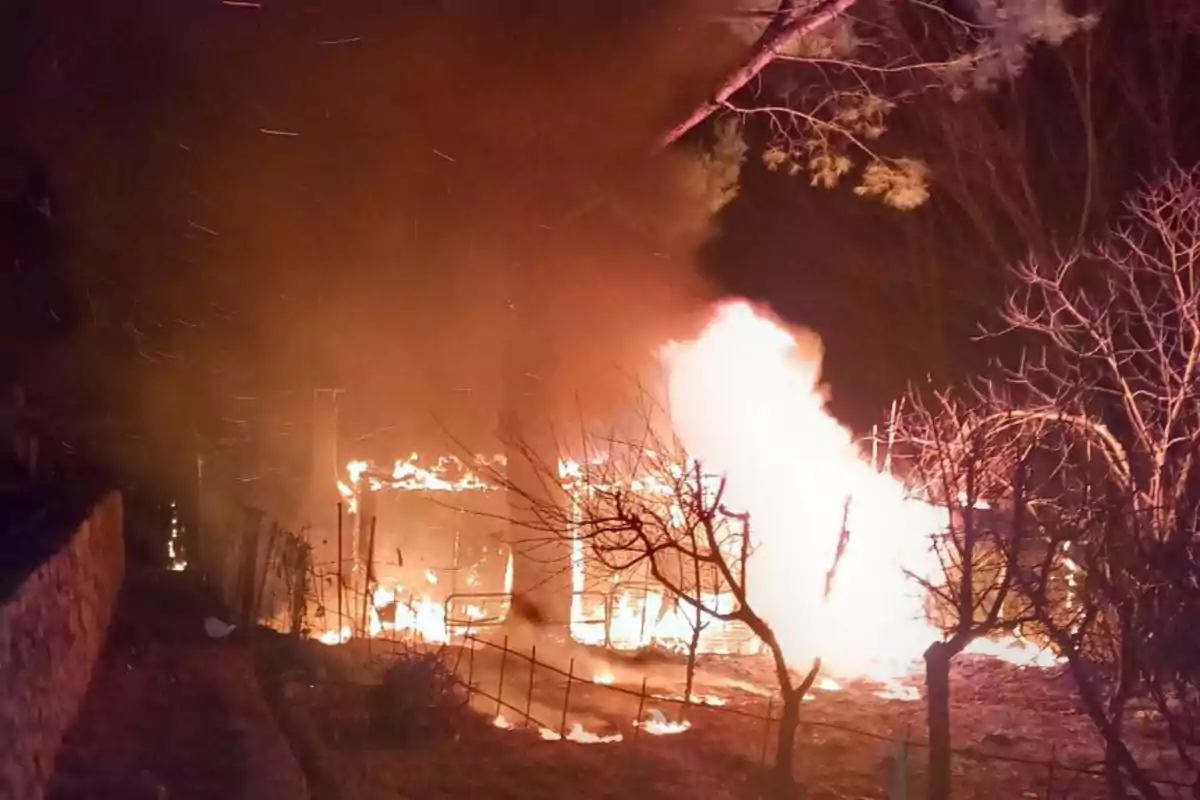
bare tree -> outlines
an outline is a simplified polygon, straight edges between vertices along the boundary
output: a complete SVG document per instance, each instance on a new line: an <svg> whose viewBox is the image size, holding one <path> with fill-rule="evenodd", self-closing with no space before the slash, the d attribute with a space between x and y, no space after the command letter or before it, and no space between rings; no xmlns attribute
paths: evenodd
<svg viewBox="0 0 1200 800"><path fill-rule="evenodd" d="M752 586L754 540L750 515L726 504L726 479L707 474L700 463L688 458L679 443L648 433L634 442L614 437L584 436L576 459L557 466L540 461L533 448L524 448L523 455L547 482L559 480L573 499L569 507L527 498L531 516L520 521L534 541L564 534L588 553L603 575L623 575L642 567L666 594L696 615L692 647L697 645L700 626L716 621L743 625L761 640L771 653L782 702L773 779L779 793L791 792L796 732L800 705L819 674L820 660L816 658L802 675L795 673L770 623L754 606ZM825 593L830 591L850 534L843 523L835 559L827 574Z"/></svg>
<svg viewBox="0 0 1200 800"><path fill-rule="evenodd" d="M1007 391L1020 403L1009 408L997 425L1057 432L1067 457L1052 541L1069 552L1077 583L1065 604L1076 612L1065 616L1042 579L1026 579L1021 587L1048 633L1070 665L1083 706L1105 741L1108 778L1113 795L1122 797L1127 783L1145 798L1160 796L1124 741L1124 725L1133 699L1148 695L1158 702L1183 764L1194 770L1189 729L1200 663L1187 655L1191 636L1178 620L1195 606L1198 568L1193 545L1200 499L1200 276L1200 173L1174 168L1128 201L1128 217L1095 247L1078 249L1055 261L1034 258L1013 269L1016 288L1003 311L1009 332L1021 335L1041 350L1006 371Z"/></svg>
<svg viewBox="0 0 1200 800"><path fill-rule="evenodd" d="M1095 454L1106 467L1108 480L1127 496L1138 519L1139 534L1165 544L1187 542L1193 532L1200 436L1200 172L1174 168L1160 181L1140 192L1128 204L1129 217L1095 248L1076 250L1056 263L1035 259L1014 267L1015 290L1003 311L1009 330L1035 336L1042 346L1041 356L1023 359L1007 376L1026 407L1019 415L1027 419L1053 419L1068 423L1095 448Z"/></svg>
<svg viewBox="0 0 1200 800"><path fill-rule="evenodd" d="M896 419L897 465L922 500L946 511L946 529L932 539L938 567L927 575L913 575L930 594L932 616L945 630L946 638L931 645L925 653L930 753L930 800L947 800L951 795L950 669L952 660L977 638L1015 631L1033 618L1014 592L1022 570L1037 562L1035 534L1030 523L1029 483L1037 444L1027 431L1008 429L982 394L963 400L950 393L935 393L927 400L911 392L904 412Z"/></svg>

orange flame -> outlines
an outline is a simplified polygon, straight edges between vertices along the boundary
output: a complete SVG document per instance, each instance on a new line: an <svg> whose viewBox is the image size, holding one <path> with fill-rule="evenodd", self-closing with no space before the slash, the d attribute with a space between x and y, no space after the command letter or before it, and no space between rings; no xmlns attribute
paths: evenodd
<svg viewBox="0 0 1200 800"><path fill-rule="evenodd" d="M815 335L794 335L776 320L743 300L717 305L712 320L694 341L668 343L662 353L667 372L670 418L689 455L727 478L725 501L732 507L748 511L753 522L756 549L750 557L748 592L750 603L772 626L790 663L803 664L818 656L837 674L870 676L885 680L907 673L940 633L927 619L924 592L904 572L933 577L938 571L930 537L947 527L947 513L910 497L899 482L868 464L848 431L828 411L820 374L822 349ZM832 565L844 517L851 535L829 595L825 599L826 572ZM1001 647L995 655L1012 654Z"/></svg>

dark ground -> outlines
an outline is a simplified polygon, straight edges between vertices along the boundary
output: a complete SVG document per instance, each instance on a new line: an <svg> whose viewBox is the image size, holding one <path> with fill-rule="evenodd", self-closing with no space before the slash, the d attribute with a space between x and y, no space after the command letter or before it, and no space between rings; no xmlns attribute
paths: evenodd
<svg viewBox="0 0 1200 800"><path fill-rule="evenodd" d="M410 699L399 736L379 729L387 706L359 666L387 664L396 654L378 639L369 648L358 642L334 648L306 642L283 681L283 700L311 765L329 791L326 800L372 800L376 798L509 798L523 800L650 798L719 798L755 800L772 745L760 718L768 701L761 693L734 688L729 679L770 687L770 668L761 658L706 658L698 690L725 698L723 708L692 708L690 730L674 736L636 736L630 723L637 715L637 699L583 681L573 684L567 723L581 722L590 732L623 734L624 741L604 744L543 741L536 731L500 730L490 724L497 711L495 701L476 695L470 705L476 713L452 710L439 692L429 692L411 675L405 686ZM953 729L956 749L953 774L955 800L1097 800L1106 794L1099 772L1098 738L1077 704L1063 669L1024 669L983 657L962 657L953 672ZM807 800L886 799L896 779L899 740L924 741L924 702L879 697L880 686L859 682L819 691L804 705L797 745L796 777L807 786ZM1153 734L1162 727L1140 712L1130 726L1130 740L1143 763L1165 778L1175 773L1167 744ZM494 696L499 685L496 658L482 651L472 660L449 647L436 656L460 677ZM562 678L538 673L530 706L533 716L557 729L565 696ZM519 723L529 695L528 662L510 661L504 680L505 718ZM924 797L925 748L914 743L905 758L909 797ZM675 703L652 700L645 705L673 719L679 711ZM1188 790L1162 785L1164 798L1191 797ZM675 694L667 670L659 669L654 682ZM413 698L426 698L432 704L424 714ZM1053 757L1059 763L1052 771L1046 762Z"/></svg>
<svg viewBox="0 0 1200 800"><path fill-rule="evenodd" d="M204 617L221 613L189 574L142 570L128 574L107 644L78 718L60 752L48 797L52 800L182 800L186 798L232 800L251 799L289 800L308 797L301 773L259 689L249 648L239 632L224 640L209 639L204 630Z"/></svg>
<svg viewBox="0 0 1200 800"><path fill-rule="evenodd" d="M500 684L495 657L447 648L411 660L382 640L333 648L259 630L252 649L239 631L228 639L212 640L203 632L204 617L217 611L185 573L140 572L130 575L108 646L78 721L64 746L49 797L53 800L248 798L335 800L474 798L617 800L632 797L749 800L758 796L767 737L761 720L731 712L762 715L766 701L761 693L735 689L729 680L769 687L770 671L757 659L708 659L698 690L723 696L725 709L691 709L692 729L675 736L634 735L637 700L589 683L574 683L568 721L602 733L622 732L625 741L607 744L543 741L536 731L500 730L491 724L497 705L477 695L469 706L445 676L454 672L483 691L495 692ZM1094 800L1104 792L1097 777L1046 768L1046 758L1093 768L1099 755L1094 733L1078 709L1060 670L1023 670L991 660L964 658L953 673L955 745L987 755L955 758L955 797L970 800L1053 797L1057 800ZM898 738L924 739L923 703L881 698L870 685L847 685L840 690L822 690L804 707L796 767L811 800L886 798L893 779ZM507 718L519 722L525 705L557 729L565 696L562 678L538 674L531 703L527 667L514 661L503 674ZM922 796L925 752L916 746L907 758L910 796ZM1153 765L1165 743L1148 736L1135 743L1144 763ZM674 718L677 704L654 701L646 705ZM379 687L380 672L397 677L390 692ZM263 695L274 698L274 717ZM1165 797L1184 796L1165 786Z"/></svg>

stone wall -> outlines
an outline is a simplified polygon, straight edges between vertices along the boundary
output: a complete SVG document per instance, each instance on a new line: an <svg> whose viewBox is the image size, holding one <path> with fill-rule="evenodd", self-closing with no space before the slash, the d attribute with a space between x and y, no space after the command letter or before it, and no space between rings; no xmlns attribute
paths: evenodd
<svg viewBox="0 0 1200 800"><path fill-rule="evenodd" d="M84 519L53 553L47 556L4 595L0 610L0 737L0 797L21 800L40 798L53 770L55 755L69 726L73 723L105 640L124 575L123 513L120 493L111 492L94 503Z"/></svg>

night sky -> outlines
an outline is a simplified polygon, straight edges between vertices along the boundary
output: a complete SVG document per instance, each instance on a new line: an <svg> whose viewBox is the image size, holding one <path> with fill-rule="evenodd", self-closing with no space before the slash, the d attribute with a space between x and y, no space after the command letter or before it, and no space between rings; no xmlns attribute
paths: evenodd
<svg viewBox="0 0 1200 800"><path fill-rule="evenodd" d="M424 437L432 412L471 437L494 429L504 327L516 312L531 339L550 342L560 392L609 408L630 386L619 371L650 343L689 331L707 300L732 293L753 296L823 336L835 410L859 428L874 422L908 381L962 374L986 354L968 338L1000 295L1003 263L1077 228L1087 159L1079 117L1066 102L1079 64L1091 63L1092 117L1102 123L1103 185L1092 186L1084 228L1104 224L1122 193L1195 138L1195 103L1177 91L1195 48L1194 34L1156 28L1128 3L1080 42L1040 55L1016 90L958 105L934 97L897 113L883 146L927 158L935 169L934 201L917 212L897 212L842 188L831 191L763 170L753 145L738 199L713 221L698 213L682 158L653 153L653 141L719 81L744 48L703 1L640 2L309 1L250 8L193 0L168 4L137 0L92 4L52 0L14 4L6 72L3 198L14 209L33 164L44 164L55 199L50 248L33 241L25 223L7 237L40 254L44 298L65 292L55 324L43 331L38 368L162 443L184 441L196 431L219 437L239 415L236 396L267 396L279 427L303 420L313 385L349 388L348 425L357 432L389 429L388 446ZM1040 239L1032 245L1010 202L991 189L1019 173L1033 176ZM1011 165L981 131L1011 131L1019 119L1025 150ZM1179 48L1172 76L1150 75L1152 43ZM1133 103L1161 84L1173 114L1164 128L1158 109ZM950 129L973 131L958 152L945 144ZM515 286L537 287L513 309Z"/></svg>

